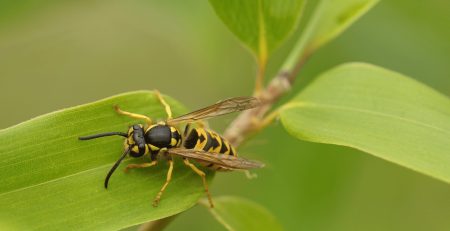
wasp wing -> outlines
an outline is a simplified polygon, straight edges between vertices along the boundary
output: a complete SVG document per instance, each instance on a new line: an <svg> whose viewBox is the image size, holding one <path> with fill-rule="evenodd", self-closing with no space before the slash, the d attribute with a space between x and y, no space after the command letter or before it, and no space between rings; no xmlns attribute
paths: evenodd
<svg viewBox="0 0 450 231"><path fill-rule="evenodd" d="M168 149L168 153L200 161L204 161L206 162L215 164L225 168L232 169L247 169L260 168L264 167L264 164L260 162L254 160L250 160L226 154L214 153L197 150L192 149L176 148L171 148L173 149Z"/></svg>
<svg viewBox="0 0 450 231"><path fill-rule="evenodd" d="M260 102L257 98L253 97L236 97L221 101L215 104L209 106L175 118L168 120L167 122L172 124L184 122L194 122L200 120L227 114L234 112L241 111L253 108L260 106Z"/></svg>

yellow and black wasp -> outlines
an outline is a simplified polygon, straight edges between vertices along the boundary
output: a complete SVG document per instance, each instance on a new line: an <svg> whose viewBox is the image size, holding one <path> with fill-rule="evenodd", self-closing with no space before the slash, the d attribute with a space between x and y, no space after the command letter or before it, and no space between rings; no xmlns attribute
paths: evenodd
<svg viewBox="0 0 450 231"><path fill-rule="evenodd" d="M244 170L263 167L265 165L257 161L249 160L238 157L235 150L228 141L215 132L204 127L201 120L203 120L230 113L250 109L259 106L261 102L253 97L241 97L231 98L181 116L172 119L171 107L167 104L158 91L156 91L156 95L160 102L164 107L167 114L167 120L155 123L147 116L124 111L115 106L116 113L128 116L135 119L140 119L145 121L147 125L137 124L130 126L127 133L119 132L111 132L79 137L80 140L88 140L108 136L118 135L125 137L124 147L125 151L112 167L105 178L104 187L107 188L109 179L124 158L128 155L135 158L140 157L146 154L150 154L151 162L139 164L130 164L125 168L125 172L133 168L144 168L156 165L158 160L158 155L164 155L168 160L169 166L166 181L155 198L152 206L157 206L163 193L168 185L171 179L173 168L173 160L172 156L181 156L185 165L189 167L201 177L211 208L213 204L208 188L205 173L188 160L194 160L204 166L216 171L239 170ZM181 123L186 123L185 129L183 134L174 126ZM199 127L193 128L189 127L191 123L200 123Z"/></svg>

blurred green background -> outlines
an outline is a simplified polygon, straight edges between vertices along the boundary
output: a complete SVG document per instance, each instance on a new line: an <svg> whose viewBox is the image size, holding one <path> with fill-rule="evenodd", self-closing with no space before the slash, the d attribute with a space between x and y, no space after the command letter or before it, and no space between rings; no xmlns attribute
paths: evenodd
<svg viewBox="0 0 450 231"><path fill-rule="evenodd" d="M119 0L75 1L33 0L13 1L0 1L0 97L2 108L1 129L48 112L92 101L123 92L142 89L156 89L179 100L190 108L194 109L228 97L251 94L256 66L252 58L215 15L207 1L171 1ZM274 124L240 148L241 155L266 162L267 168L257 171L259 178L248 181L242 173L218 173L212 185L212 195L239 195L261 203L275 214L287 230L450 230L450 187L441 182L352 149L298 141L285 133L279 124ZM436 89L446 95L450 95L450 1L444 0L416 1L384 0L340 37L322 49L308 62L295 85L294 93L304 87L318 74L340 63L351 61L368 62L406 74ZM166 230L225 230L200 206L180 215ZM296 38L292 38L284 45L270 62L268 76L274 75ZM211 120L211 126L220 132L231 121L232 117ZM305 12L308 17L316 1L310 1ZM304 16L300 27L307 21Z"/></svg>

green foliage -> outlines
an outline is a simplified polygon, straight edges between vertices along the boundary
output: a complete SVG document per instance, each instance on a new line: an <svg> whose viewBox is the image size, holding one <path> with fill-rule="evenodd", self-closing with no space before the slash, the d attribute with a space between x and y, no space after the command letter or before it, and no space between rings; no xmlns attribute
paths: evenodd
<svg viewBox="0 0 450 231"><path fill-rule="evenodd" d="M287 0L283 1L263 0L249 0L245 1L235 0L226 1L216 0L209 0L217 14L225 24L248 48L255 53L259 60L266 60L270 55L280 44L295 28L299 20L305 1L303 0Z"/></svg>
<svg viewBox="0 0 450 231"><path fill-rule="evenodd" d="M317 7L308 27L307 32L304 36L308 38L307 50L315 50L326 43L330 41L339 35L344 31L361 16L363 15L376 4L379 0L322 0Z"/></svg>
<svg viewBox="0 0 450 231"><path fill-rule="evenodd" d="M128 110L164 118L162 109L147 92L132 93L102 102L50 114L0 132L0 175L2 182L0 189L0 230L22 229L116 229L174 214L191 206L203 194L199 178L177 162L174 178L158 209L151 208L151 201L165 179L166 166L162 163L153 169L137 170L127 175L121 172L128 159L112 178L109 191L102 187L105 174L121 153L122 143L118 137L92 141L80 142L75 137L98 132L120 130L135 122L116 115L111 108L113 101ZM55 7L56 16L43 15L49 22L32 19L25 27L39 28L40 36L20 31L23 26L12 24L12 35L3 32L1 44L9 54L3 62L3 71L8 78L6 86L13 85L15 79L25 79L32 73L35 82L54 98L54 91L60 91L58 99L65 104L75 104L100 92L107 95L115 89L135 88L137 83L173 87L188 102L204 97L219 97L221 90L236 86L234 81L219 81L221 63L209 62L210 56L202 60L196 51L202 49L218 57L231 54L217 48L216 41L226 41L216 26L205 27L208 34L187 39L188 33L169 23L157 28L151 22L162 20L178 20L192 31L206 25L201 23L191 26L192 22L204 21L203 14L189 14L191 21L170 12L179 9L197 10L191 4L162 8L156 4L149 7L141 2L97 3L95 8L89 3L77 3L77 11L69 6ZM385 173L385 163L372 161L368 168L356 170L351 167L360 166L351 155L328 155L335 152L356 153L344 148L291 141L277 130L269 130L264 138L265 145L259 145L258 157L266 158L269 167L264 172L258 187L236 177L231 188L229 177L214 188L235 193L244 191L267 204L282 219L285 226L299 228L298 220L289 218L294 212L307 230L317 227L348 230L369 227L398 229L431 227L434 231L447 226L445 207L438 202L447 195L443 184L397 171ZM445 155L448 145L449 104L447 98L401 75L365 65L355 64L332 70L317 80L288 105L281 114L283 123L294 136L306 140L350 146L449 182L448 159ZM258 56L259 61L265 60L295 27L305 1L210 1L217 13L236 36ZM446 90L445 80L438 77L445 66L445 42L429 39L435 35L428 30L432 26L437 32L440 20L421 29L414 24L414 20L422 23L416 3L404 2L404 6L414 8L414 17L391 27L380 26L375 30L359 27L358 34L367 39L366 34L408 32L420 41L431 41L418 48L413 39L384 45L393 47L412 48L411 57L428 57L424 60L416 59L434 65L411 65L411 59L398 59L367 45L365 40L352 41L344 49L354 55L363 49L364 54L378 56L378 62L386 62L423 77L423 81ZM293 67L302 56L306 57L335 38L379 1L375 0L322 0L284 66ZM240 198L214 198L216 205L215 216L238 230L256 220L257 215L272 217L267 211ZM92 93L63 96L67 88L65 80L41 87L43 77L55 80L54 76L64 76L64 80L85 79L105 86ZM41 112L35 108L45 108L46 104L7 110L22 116ZM385 13L371 20L377 26L397 18L397 10L387 19ZM218 88L208 93L189 89L209 82ZM32 83L23 88L23 98L36 92ZM231 72L250 69L237 59ZM355 223L361 203L370 210ZM334 63L342 57L331 52L324 57ZM399 222L407 212L415 218L413 222ZM2 91L5 97L16 93L15 88L7 87ZM200 79L179 78L186 75L198 76L197 69L203 70ZM378 191L377 186L393 188L393 192ZM69 88L84 90L85 84L75 84ZM70 32L58 37L61 25ZM282 184L283 195L277 194L280 187L262 187ZM126 23L121 27L111 23L111 19ZM183 83L176 85L167 76L172 76ZM172 101L177 113L185 110ZM7 3L3 12L15 12ZM420 214L421 210L434 212L431 216ZM179 45L172 52L165 52L175 44ZM10 104L22 103L18 96ZM356 42L365 49L353 48ZM377 211L382 212L390 210L379 218ZM123 73L127 73L127 81L122 81ZM282 10L289 12L276 18ZM74 45L58 47L57 43ZM158 65L145 65L154 60ZM275 221L273 229L281 229ZM313 69L326 65L322 62ZM35 10L35 4L26 7ZM194 214L194 223L200 223ZM436 36L444 41L446 36ZM191 43L186 51L186 41ZM385 7L394 4L385 2ZM53 108L59 105L53 101Z"/></svg>
<svg viewBox="0 0 450 231"><path fill-rule="evenodd" d="M276 219L267 209L256 203L243 198L227 196L223 196L215 198L215 209L208 209L217 221L221 223L227 230L232 231L246 230L271 231L278 231L283 230L281 226ZM208 202L205 200L200 201L207 207L209 206Z"/></svg>
<svg viewBox="0 0 450 231"><path fill-rule="evenodd" d="M126 175L122 170L127 163L149 161L142 159L126 159L111 178L108 190L103 189L103 182L105 175L123 151L123 137L110 137L87 141L79 141L77 137L85 135L111 131L127 131L127 126L138 122L114 112L113 105L120 105L124 110L149 115L153 118L166 118L163 108L151 92L141 91L116 96L96 102L48 114L0 131L0 176L2 183L0 190L0 223L21 229L50 230L114 230L176 214L193 206L203 194L203 188L200 178L188 168L175 159L176 164L172 181L157 208L152 207L152 201L165 181L167 166L163 161L153 168L132 170ZM171 105L175 114L186 111L172 99L167 99Z"/></svg>
<svg viewBox="0 0 450 231"><path fill-rule="evenodd" d="M358 19L373 7L380 0L321 0L316 8L303 33L299 41L293 50L291 57L285 65L285 67L293 67L299 58L296 57L306 57L310 55L319 48L332 40L342 33Z"/></svg>
<svg viewBox="0 0 450 231"><path fill-rule="evenodd" d="M285 105L281 111L281 119L285 128L294 136L300 139L316 142L334 144L352 147L450 183L450 158L449 154L450 146L450 100L432 89L402 75L394 72L370 65L354 63L340 66L322 75L289 103Z"/></svg>

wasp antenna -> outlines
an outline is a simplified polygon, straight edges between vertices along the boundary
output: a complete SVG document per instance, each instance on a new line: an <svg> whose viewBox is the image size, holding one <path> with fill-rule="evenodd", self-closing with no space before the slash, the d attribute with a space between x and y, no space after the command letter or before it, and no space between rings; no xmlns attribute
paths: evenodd
<svg viewBox="0 0 450 231"><path fill-rule="evenodd" d="M108 183L109 179L116 169L118 166L119 168L120 163L124 158L125 160L125 158L130 151L129 147L116 162L110 170L109 170L108 175L106 175L105 182L105 186L106 190L108 187Z"/></svg>
<svg viewBox="0 0 450 231"><path fill-rule="evenodd" d="M128 148L116 162L110 170L107 175L105 179L104 184L105 189L107 189L108 185L109 178L110 178L113 173L120 164L121 162L127 155L130 151L130 148Z"/></svg>
<svg viewBox="0 0 450 231"><path fill-rule="evenodd" d="M102 137L117 135L125 137L129 136L128 135L127 133L119 132L109 132L107 133L102 133L88 136L80 137L79 136L79 140L87 140L94 139Z"/></svg>

